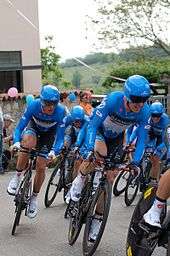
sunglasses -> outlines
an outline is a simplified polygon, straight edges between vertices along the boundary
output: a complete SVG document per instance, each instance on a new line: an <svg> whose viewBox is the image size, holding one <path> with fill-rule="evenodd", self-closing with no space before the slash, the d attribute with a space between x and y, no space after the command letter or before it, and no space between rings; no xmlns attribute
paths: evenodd
<svg viewBox="0 0 170 256"><path fill-rule="evenodd" d="M158 113L153 113L152 112L151 117L156 118L160 118L162 114Z"/></svg>
<svg viewBox="0 0 170 256"><path fill-rule="evenodd" d="M58 103L58 101L48 101L44 100L43 99L42 104L44 107L56 106Z"/></svg>
<svg viewBox="0 0 170 256"><path fill-rule="evenodd" d="M135 96L131 95L130 97L130 101L133 103L145 103L149 98L149 97Z"/></svg>

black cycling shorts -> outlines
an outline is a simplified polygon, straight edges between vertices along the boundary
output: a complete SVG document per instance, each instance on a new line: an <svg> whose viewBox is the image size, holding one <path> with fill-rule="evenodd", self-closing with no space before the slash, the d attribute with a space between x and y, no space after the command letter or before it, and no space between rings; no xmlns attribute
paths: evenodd
<svg viewBox="0 0 170 256"><path fill-rule="evenodd" d="M37 137L37 143L36 148L38 152L38 156L44 157L46 158L52 147L54 142L56 131L56 127L44 132L45 131L40 131L33 120L31 120L28 124L23 134L31 134Z"/></svg>

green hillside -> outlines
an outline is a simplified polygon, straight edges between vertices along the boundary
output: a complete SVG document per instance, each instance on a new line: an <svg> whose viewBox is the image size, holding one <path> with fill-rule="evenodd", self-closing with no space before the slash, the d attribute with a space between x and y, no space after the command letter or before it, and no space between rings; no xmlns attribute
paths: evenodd
<svg viewBox="0 0 170 256"><path fill-rule="evenodd" d="M106 63L108 64L94 64L89 66L97 71L88 69L87 67L83 66L66 67L62 68L63 76L64 79L68 81L72 82L73 76L73 74L76 72L74 71L78 71L81 75L80 89L84 89L88 88L93 89L95 93L105 93L110 91L112 89L108 88L108 89L101 86L103 82L104 82L111 71L111 62L110 64ZM118 85L117 88L120 86L117 84Z"/></svg>

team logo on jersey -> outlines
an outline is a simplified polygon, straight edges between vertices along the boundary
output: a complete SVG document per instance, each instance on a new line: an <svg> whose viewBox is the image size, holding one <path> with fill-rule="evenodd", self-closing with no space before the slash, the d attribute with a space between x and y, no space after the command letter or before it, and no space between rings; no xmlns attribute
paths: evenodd
<svg viewBox="0 0 170 256"><path fill-rule="evenodd" d="M98 110L96 111L96 115L98 115L100 117L102 117L102 113Z"/></svg>

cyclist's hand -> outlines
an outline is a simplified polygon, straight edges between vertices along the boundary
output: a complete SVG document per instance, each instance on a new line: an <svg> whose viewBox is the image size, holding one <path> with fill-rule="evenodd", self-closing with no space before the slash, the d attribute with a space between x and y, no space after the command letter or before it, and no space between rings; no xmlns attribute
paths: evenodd
<svg viewBox="0 0 170 256"><path fill-rule="evenodd" d="M128 144L124 146L124 150L130 151L128 152L134 151L135 147L135 145L131 143L129 144Z"/></svg>
<svg viewBox="0 0 170 256"><path fill-rule="evenodd" d="M20 142L15 142L14 144L10 146L10 150L13 151L18 151L20 148Z"/></svg>
<svg viewBox="0 0 170 256"><path fill-rule="evenodd" d="M78 146L75 146L71 151L74 156L77 152L78 152L79 148Z"/></svg>
<svg viewBox="0 0 170 256"><path fill-rule="evenodd" d="M51 162L54 161L54 160L57 156L54 151L55 150L51 150L48 155L48 159L50 163Z"/></svg>

